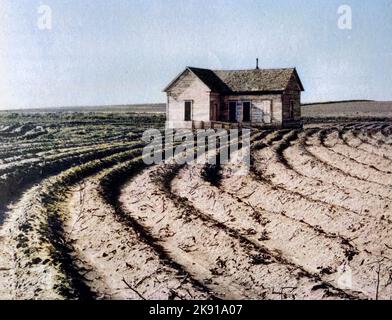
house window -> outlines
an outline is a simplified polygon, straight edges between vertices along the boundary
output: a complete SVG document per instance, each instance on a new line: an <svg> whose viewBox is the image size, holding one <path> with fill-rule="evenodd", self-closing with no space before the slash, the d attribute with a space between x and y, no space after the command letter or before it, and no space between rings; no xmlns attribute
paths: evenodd
<svg viewBox="0 0 392 320"><path fill-rule="evenodd" d="M184 120L187 121L192 121L192 101L185 101L185 115Z"/></svg>
<svg viewBox="0 0 392 320"><path fill-rule="evenodd" d="M290 100L289 116L290 119L294 119L295 102L294 100Z"/></svg>
<svg viewBox="0 0 392 320"><path fill-rule="evenodd" d="M236 101L233 101L229 102L229 122L237 122L237 103Z"/></svg>
<svg viewBox="0 0 392 320"><path fill-rule="evenodd" d="M251 120L251 103L249 102L243 102L243 122L250 122Z"/></svg>

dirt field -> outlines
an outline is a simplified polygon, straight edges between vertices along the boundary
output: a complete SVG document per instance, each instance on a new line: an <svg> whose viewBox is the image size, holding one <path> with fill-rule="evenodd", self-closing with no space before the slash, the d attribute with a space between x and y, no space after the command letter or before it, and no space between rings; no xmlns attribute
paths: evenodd
<svg viewBox="0 0 392 320"><path fill-rule="evenodd" d="M324 118L322 119L331 118L333 119L342 118L392 118L392 102L363 101L355 101L351 102L343 102L327 103L303 105L302 108L302 113L303 117L308 118Z"/></svg>
<svg viewBox="0 0 392 320"><path fill-rule="evenodd" d="M58 112L67 113L93 113L116 114L120 113L147 114L166 114L166 103L156 103L154 104L141 104L127 105L97 106L75 107L67 107L45 108L35 108L29 109L4 111L0 110L0 116L2 112L3 113L15 112L19 113L20 112L33 114L36 113L60 113Z"/></svg>
<svg viewBox="0 0 392 320"><path fill-rule="evenodd" d="M127 115L67 114L44 115L1 115L0 122L0 299L372 299L392 299L392 124L385 122L371 122L317 125L302 130L252 131L251 167L248 175L233 175L233 165L206 166L193 163L183 165L171 164L145 165L140 158L144 144L140 140L144 128L162 126L162 118Z"/></svg>

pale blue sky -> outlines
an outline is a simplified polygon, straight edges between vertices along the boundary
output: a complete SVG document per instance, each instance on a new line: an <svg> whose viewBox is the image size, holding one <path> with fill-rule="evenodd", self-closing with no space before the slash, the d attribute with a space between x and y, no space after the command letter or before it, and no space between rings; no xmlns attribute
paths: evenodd
<svg viewBox="0 0 392 320"><path fill-rule="evenodd" d="M210 68L233 69L254 68L256 56L260 58L261 68L296 66L307 90L303 95L303 101L313 101L347 99L367 99L392 100L392 0L191 0L0 0L0 109L28 107L91 105L165 102L165 97L161 90L187 65ZM353 15L353 30L340 30L337 25L338 18L337 9L342 4L351 5ZM39 5L49 5L52 10L52 31L44 31L37 28L38 10Z"/></svg>

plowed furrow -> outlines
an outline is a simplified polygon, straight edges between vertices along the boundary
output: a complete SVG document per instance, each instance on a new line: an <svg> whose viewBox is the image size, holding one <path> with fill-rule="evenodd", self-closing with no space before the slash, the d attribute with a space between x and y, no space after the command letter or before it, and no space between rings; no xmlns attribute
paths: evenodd
<svg viewBox="0 0 392 320"><path fill-rule="evenodd" d="M387 146L386 144L377 142L371 143L370 140L367 135L361 131L359 132L350 132L347 134L353 134L359 142L357 147L361 149L368 152L373 153L383 158L390 160L392 160L392 146Z"/></svg>
<svg viewBox="0 0 392 320"><path fill-rule="evenodd" d="M311 139L309 137L305 148L320 162L325 164L334 170L340 173L365 182L374 184L376 188L385 187L389 189L392 184L392 175L390 174L380 172L375 169L357 162L351 161L343 156L338 155L321 144L317 135L314 135ZM392 189L390 195L392 199Z"/></svg>
<svg viewBox="0 0 392 320"><path fill-rule="evenodd" d="M392 221L387 210L376 216L370 217L352 212L342 211L336 208L328 217L328 213L318 209L309 207L300 199L289 199L291 198L282 194L279 198L272 192L260 187L249 177L234 177L223 174L221 184L224 190L240 198L250 204L254 208L261 209L267 209L279 213L280 209L286 215L294 219L308 223L314 227L318 226L320 233L330 236L334 234L343 237L342 242L347 245L349 244L351 249L346 251L346 260L342 265L350 266L357 282L353 288L366 294L370 298L376 297L377 283L377 274L374 269L374 261L377 261L387 248L392 246L390 226ZM383 292L382 296L387 297L390 286L388 279L388 269L384 268L381 276L384 280ZM257 167L257 161L253 164Z"/></svg>
<svg viewBox="0 0 392 320"><path fill-rule="evenodd" d="M122 200L128 212L139 219L153 234L158 234L162 244L180 264L185 265L191 274L198 278L204 279L214 291L226 298L241 297L266 297L275 298L271 288L302 282L307 283L298 288L301 295L315 285L314 281L311 276L300 276L287 265L287 262L278 262L274 256L264 248L257 247L242 236L236 231L196 210L187 200L176 196L169 191L167 184L176 175L178 168L169 170L162 168L153 170L149 175L143 175L135 182L128 185L124 191ZM148 202L143 202L143 195L136 190L151 190ZM136 199L132 200L126 198L126 194L134 194ZM164 178L155 182L151 181L151 176ZM314 294L324 294L319 291ZM228 243L222 247L221 243ZM154 204L159 207L154 209Z"/></svg>
<svg viewBox="0 0 392 320"><path fill-rule="evenodd" d="M333 173L324 166L317 162L310 156L297 144L294 144L283 153L290 166L290 172L303 179L301 188L305 188L309 183L309 188L307 192L311 194L316 191L311 188L316 188L325 194L323 198L327 198L331 204L337 204L347 208L355 212L372 216L378 216L380 212L387 210L390 205L391 200L384 197L379 193L371 192L366 185L355 183L345 176Z"/></svg>
<svg viewBox="0 0 392 320"><path fill-rule="evenodd" d="M82 155L71 155L68 157L59 157L52 161L45 161L36 165L23 167L23 165L19 166L19 169L1 177L0 182L0 225L5 216L3 213L7 204L16 199L30 186L34 183L36 183L49 176L58 174L64 170L92 161L129 150L137 149L144 145L136 142L128 145L101 150L91 151Z"/></svg>
<svg viewBox="0 0 392 320"><path fill-rule="evenodd" d="M386 190L388 195L392 198L392 189L389 188L391 178L384 174L381 174L375 170L362 165L356 165L353 161L351 164L343 159L326 148L320 145L317 134L315 135L308 135L302 142L302 147L318 162L324 165L333 171L340 175L344 175L354 180L361 181L371 186L373 190L378 189L383 186Z"/></svg>
<svg viewBox="0 0 392 320"><path fill-rule="evenodd" d="M288 149L283 150L277 147L282 153L279 157L272 148L267 148L253 153L254 164L252 168L256 178L262 182L269 183L275 188L282 190L286 190L294 194L301 195L306 199L310 201L315 201L330 207L333 218L336 222L335 228L339 228L341 222L337 215L345 218L353 223L363 223L365 217L371 220L376 218L385 213L386 209L392 205L392 202L382 198L360 193L357 191L340 188L333 184L324 183L320 180L315 180L299 173L298 171L292 169L291 165L287 165L287 162L297 162L294 152L297 151L300 155L300 150L296 148L297 142L293 142ZM290 153L291 158L286 157ZM283 156L285 161L281 162Z"/></svg>
<svg viewBox="0 0 392 320"><path fill-rule="evenodd" d="M207 291L194 285L186 273L182 273L170 263L156 249L154 245L150 245L136 227L122 218L116 209L105 201L102 197L99 184L108 175L118 170L118 166L88 179L81 185L75 188L68 204L70 216L66 221L66 230L75 250L74 254L80 259L78 264L84 269L91 268L86 277L90 286L103 298L122 299L206 299L212 296ZM127 163L128 171L137 163ZM134 167L136 171L140 166Z"/></svg>
<svg viewBox="0 0 392 320"><path fill-rule="evenodd" d="M265 247L272 252L279 253L282 258L312 273L325 272L329 274L336 272L337 267L345 261L345 252L348 248L339 237L329 236L317 229L304 222L293 219L284 214L278 214L263 210L258 210L249 204L222 190L202 180L201 173L202 168L195 165L182 169L171 185L173 192L188 199L196 209L237 231L252 243ZM308 254L313 251L312 257ZM335 252L332 256L331 251Z"/></svg>
<svg viewBox="0 0 392 320"><path fill-rule="evenodd" d="M324 183L335 185L343 190L350 190L350 189L382 199L390 199L390 192L387 188L383 188L375 184L356 177L353 177L346 173L329 165L329 164L319 159L309 152L305 146L306 134L303 134L299 141L299 143L289 148L285 152L285 156L291 168L300 174L323 182Z"/></svg>
<svg viewBox="0 0 392 320"><path fill-rule="evenodd" d="M70 169L57 176L45 180L38 186L26 192L19 202L15 204L14 209L9 213L9 217L5 226L5 230L11 230L7 239L7 246L13 253L13 266L14 278L10 280L13 284L14 296L18 299L27 299L94 298L95 294L84 280L83 274L79 271L72 254L72 246L67 242L63 224L64 210L61 204L68 192L68 188L84 178L117 163L132 158L141 153L141 150L132 150L90 162L75 168Z"/></svg>
<svg viewBox="0 0 392 320"><path fill-rule="evenodd" d="M348 159L349 161L354 162L360 165L364 165L381 173L392 174L392 161L364 151L354 147L346 143L339 138L338 130L327 133L323 141L321 141L322 145L335 153Z"/></svg>

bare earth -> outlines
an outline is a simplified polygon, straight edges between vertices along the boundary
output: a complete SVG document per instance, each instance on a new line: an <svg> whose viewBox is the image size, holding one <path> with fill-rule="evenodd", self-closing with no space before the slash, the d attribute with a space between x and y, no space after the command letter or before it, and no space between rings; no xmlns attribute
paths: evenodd
<svg viewBox="0 0 392 320"><path fill-rule="evenodd" d="M132 156L113 161L108 157L82 165L72 182L67 178L75 175L72 168L47 178L29 189L10 206L0 232L0 299L215 299L391 299L392 292L392 125L377 122L333 126L297 131L255 132L251 151L252 163L248 175L236 174L237 167L222 164L215 176L206 177L206 167L196 163L183 165L163 164L150 166L136 165ZM84 172L91 166L102 166L100 170Z"/></svg>

